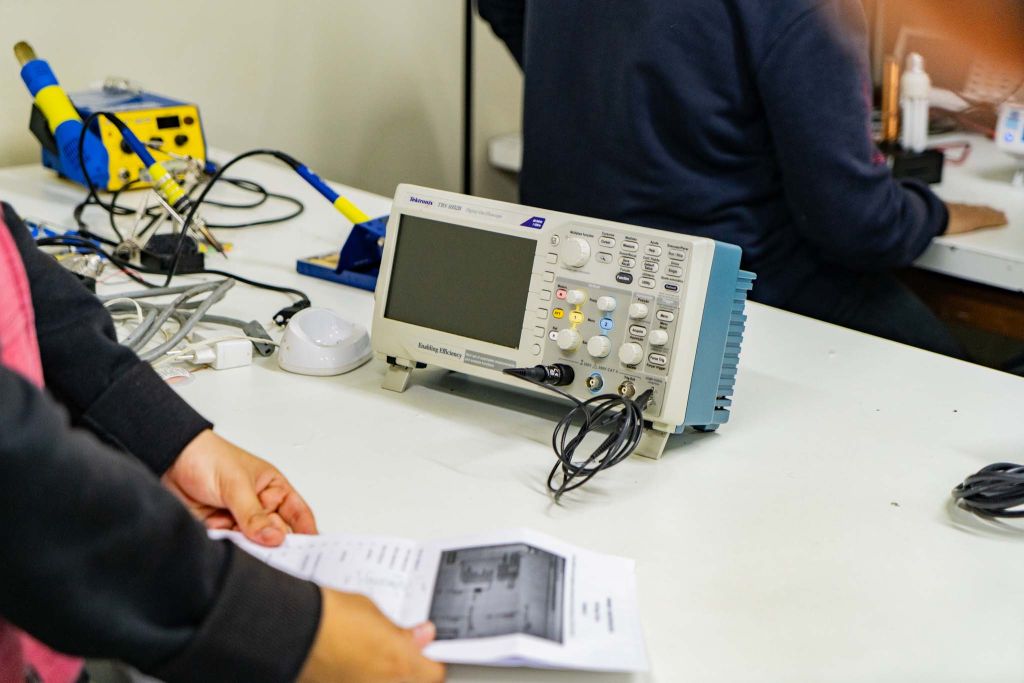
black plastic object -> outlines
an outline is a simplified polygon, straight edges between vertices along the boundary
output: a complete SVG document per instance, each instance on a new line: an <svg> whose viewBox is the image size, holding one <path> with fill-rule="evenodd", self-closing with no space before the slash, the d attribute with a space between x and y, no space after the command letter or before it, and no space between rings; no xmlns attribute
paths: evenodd
<svg viewBox="0 0 1024 683"><path fill-rule="evenodd" d="M181 235L171 234L159 234L151 237L140 257L141 264L145 268L162 273L168 272L174 259L174 255ZM197 242L191 237L186 237L181 249L179 260L175 270L176 274L197 273L203 271L205 266L204 254L200 252Z"/></svg>

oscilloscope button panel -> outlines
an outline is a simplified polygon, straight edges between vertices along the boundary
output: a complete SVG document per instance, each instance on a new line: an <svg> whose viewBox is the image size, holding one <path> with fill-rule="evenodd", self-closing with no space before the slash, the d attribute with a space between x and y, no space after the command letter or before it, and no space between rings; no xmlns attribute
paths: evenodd
<svg viewBox="0 0 1024 683"><path fill-rule="evenodd" d="M654 393L654 401L646 413L653 416L660 415L665 386L672 367L674 346L686 291L690 246L673 242L671 235L653 238L649 235L615 233L580 224L552 233L541 248L544 258L541 297L551 303L543 327L537 327L541 343L532 346L539 363L566 363L576 370L575 395L586 398L579 389L586 386L589 394L616 393L635 396L650 388Z"/></svg>

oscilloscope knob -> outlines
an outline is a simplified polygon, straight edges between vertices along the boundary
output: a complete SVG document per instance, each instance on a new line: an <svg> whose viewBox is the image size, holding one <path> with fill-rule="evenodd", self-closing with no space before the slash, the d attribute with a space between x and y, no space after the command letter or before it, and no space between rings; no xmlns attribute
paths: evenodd
<svg viewBox="0 0 1024 683"><path fill-rule="evenodd" d="M630 305L629 310L629 317L636 320L646 319L649 313L649 309L646 304L637 302Z"/></svg>
<svg viewBox="0 0 1024 683"><path fill-rule="evenodd" d="M578 348L582 340L580 333L574 329L563 329L558 333L556 342L559 348L563 351L573 351Z"/></svg>
<svg viewBox="0 0 1024 683"><path fill-rule="evenodd" d="M577 289L572 289L567 291L566 300L567 304L576 305L585 303L587 296L585 291Z"/></svg>
<svg viewBox="0 0 1024 683"><path fill-rule="evenodd" d="M649 337L649 341L652 346L664 346L668 343L669 337L668 333L664 330L651 330Z"/></svg>
<svg viewBox="0 0 1024 683"><path fill-rule="evenodd" d="M568 266L577 268L586 265L590 258L591 254L591 248L589 242L581 238L576 237L572 237L565 240L561 250L561 257L564 264Z"/></svg>
<svg viewBox="0 0 1024 683"><path fill-rule="evenodd" d="M619 359L624 365L631 366L636 365L643 360L643 349L639 344L633 343L626 343L621 346L618 353Z"/></svg>
<svg viewBox="0 0 1024 683"><path fill-rule="evenodd" d="M590 338L587 343L587 351L592 357L599 358L604 358L608 356L611 350L612 345L610 340L607 336L601 335L595 335Z"/></svg>

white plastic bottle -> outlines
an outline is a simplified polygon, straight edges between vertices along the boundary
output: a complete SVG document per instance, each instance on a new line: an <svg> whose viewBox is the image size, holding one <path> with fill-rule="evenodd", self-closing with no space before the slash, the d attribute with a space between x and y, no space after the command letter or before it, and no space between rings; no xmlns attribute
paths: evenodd
<svg viewBox="0 0 1024 683"><path fill-rule="evenodd" d="M910 53L907 57L905 69L901 79L901 101L903 117L901 142L904 150L919 153L926 149L929 123L929 101L931 90L931 81L924 69L925 65L923 57L917 53Z"/></svg>

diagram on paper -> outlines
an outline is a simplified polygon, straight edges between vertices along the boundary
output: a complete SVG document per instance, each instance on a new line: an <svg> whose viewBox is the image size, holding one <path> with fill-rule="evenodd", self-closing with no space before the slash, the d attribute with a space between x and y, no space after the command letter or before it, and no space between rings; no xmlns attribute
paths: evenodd
<svg viewBox="0 0 1024 683"><path fill-rule="evenodd" d="M437 640L471 639L516 634L526 634L563 644L563 602L565 578L565 558L523 543L511 544L455 549L442 552L431 603L429 619L437 626Z"/></svg>

